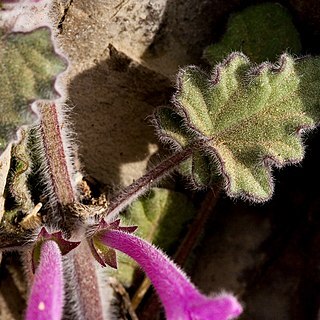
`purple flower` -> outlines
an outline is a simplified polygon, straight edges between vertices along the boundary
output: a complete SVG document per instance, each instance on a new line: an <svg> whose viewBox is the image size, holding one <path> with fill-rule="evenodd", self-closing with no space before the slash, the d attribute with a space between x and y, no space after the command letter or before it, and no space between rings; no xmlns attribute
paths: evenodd
<svg viewBox="0 0 320 320"><path fill-rule="evenodd" d="M181 270L161 251L145 241L121 229L118 222L113 223L104 229L100 229L94 234L91 244L93 249L96 249L95 256L101 252L101 248L103 244L114 249L124 252L136 261L147 274L154 286L163 304L165 311L167 320L224 320L231 319L238 316L242 311L242 307L234 296L227 294L223 294L212 297L208 297L200 293ZM104 259L102 254L99 259ZM95 246L99 243L98 248Z"/></svg>
<svg viewBox="0 0 320 320"><path fill-rule="evenodd" d="M62 316L64 293L64 285L62 267L62 256L58 244L52 240L48 240L41 243L40 261L35 273L34 281L29 298L26 316L26 320L60 320Z"/></svg>
<svg viewBox="0 0 320 320"><path fill-rule="evenodd" d="M64 293L64 286L62 264L62 255L66 254L78 246L81 242L74 242L63 239L62 232L48 233L44 227L43 227L39 233L32 252L32 263L33 271L35 270L34 280L29 297L26 315L26 320L60 320L62 316Z"/></svg>

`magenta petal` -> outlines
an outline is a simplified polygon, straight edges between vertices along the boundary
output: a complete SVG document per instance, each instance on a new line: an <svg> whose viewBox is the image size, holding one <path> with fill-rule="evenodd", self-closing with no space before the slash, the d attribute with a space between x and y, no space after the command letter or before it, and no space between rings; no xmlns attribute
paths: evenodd
<svg viewBox="0 0 320 320"><path fill-rule="evenodd" d="M48 240L43 243L41 247L40 262L35 273L34 281L28 301L28 305L26 315L26 320L60 320L62 316L64 293L64 285L62 269L62 259L60 250L58 244L52 240Z"/></svg>
<svg viewBox="0 0 320 320"><path fill-rule="evenodd" d="M225 294L214 297L208 297L200 293L188 279L186 275L162 252L147 242L133 235L120 230L110 229L106 229L103 234L100 232L100 240L106 245L125 253L136 260L149 277L155 288L163 304L166 314L166 320L228 320L237 317L242 311L242 307L233 295Z"/></svg>

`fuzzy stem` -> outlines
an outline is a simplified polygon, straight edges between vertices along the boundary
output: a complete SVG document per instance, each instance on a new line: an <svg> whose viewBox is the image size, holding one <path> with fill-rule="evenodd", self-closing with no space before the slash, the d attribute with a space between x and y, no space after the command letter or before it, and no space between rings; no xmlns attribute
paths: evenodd
<svg viewBox="0 0 320 320"><path fill-rule="evenodd" d="M106 211L104 215L107 216L108 221L113 221L117 216L125 207L129 205L137 198L147 192L152 185L162 179L184 161L190 157L194 151L192 147L190 147L175 153L161 162L155 167L149 171L144 175L122 190L119 194L112 198Z"/></svg>
<svg viewBox="0 0 320 320"><path fill-rule="evenodd" d="M81 317L84 319L88 319L103 320L103 314L102 303L99 290L98 277L95 269L94 260L92 257L86 241L83 241L77 251L73 258L74 267L73 271L77 286L78 293L79 297L79 309L81 312ZM80 317L77 319L81 319Z"/></svg>
<svg viewBox="0 0 320 320"><path fill-rule="evenodd" d="M71 319L84 320L89 319L100 320L104 320L103 311L104 304L102 302L99 281L93 258L90 252L86 241L82 241L82 242L77 249L64 257L64 267L66 283L65 291L66 301L66 306L63 317L65 319ZM104 297L104 301L106 301L108 297Z"/></svg>
<svg viewBox="0 0 320 320"><path fill-rule="evenodd" d="M201 294L187 278L185 274L162 252L144 240L133 235L119 230L111 229L107 229L101 236L101 241L106 245L123 252L135 260L147 274L154 286L162 302L166 312L166 320L189 320L193 319L212 320L223 320L230 319L239 315L242 311L242 307L232 295L225 294L214 298L209 298Z"/></svg>
<svg viewBox="0 0 320 320"><path fill-rule="evenodd" d="M63 132L66 124L58 113L58 105L51 102L38 103L38 108L40 115L40 131L42 143L45 155L44 161L48 168L48 185L52 192L52 196L55 201L57 206L61 213L64 213L63 207L73 204L76 200L76 194L75 189L72 184L72 168L67 167L70 154L68 152L68 145L63 144L66 142ZM77 319L94 319L99 320L103 319L103 312L100 297L97 275L94 265L86 247L83 243L72 256L66 258L66 261L70 260L72 276L66 284L67 291L71 285L75 288L73 294L73 300L69 302L70 296L67 294L67 307L65 312L81 312L74 317ZM59 219L55 214L53 222L57 223Z"/></svg>
<svg viewBox="0 0 320 320"><path fill-rule="evenodd" d="M59 123L59 120L57 111L57 107L55 103L42 103L38 105L41 116L41 123L40 125L42 138L45 154L49 169L50 179L55 196L59 204L63 206L71 204L75 202L75 196L68 169L61 131L63 123Z"/></svg>

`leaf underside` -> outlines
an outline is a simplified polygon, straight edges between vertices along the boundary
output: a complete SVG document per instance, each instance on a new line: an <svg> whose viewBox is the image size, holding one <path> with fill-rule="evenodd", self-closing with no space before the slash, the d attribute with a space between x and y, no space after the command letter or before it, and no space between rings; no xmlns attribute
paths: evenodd
<svg viewBox="0 0 320 320"><path fill-rule="evenodd" d="M29 33L20 33L4 34L0 29L0 108L1 112L0 117L0 152L5 148L9 140L13 138L18 128L23 125L32 123L34 117L28 106L33 101L39 99L51 99L56 98L57 94L54 90L53 86L56 75L65 69L65 62L58 56L54 52L49 28L41 28Z"/></svg>
<svg viewBox="0 0 320 320"><path fill-rule="evenodd" d="M177 149L194 146L195 150L194 157L185 164L185 170L199 186L214 183L218 174L223 181L227 194L232 197L241 197L260 202L268 200L273 192L271 165L280 167L288 163L295 163L301 161L304 155L304 149L300 133L305 129L314 127L320 119L320 97L319 93L320 77L320 58L307 58L295 60L289 55L283 54L277 64L264 63L258 66L250 64L248 58L242 54L235 52L215 67L210 77L195 67L189 67L181 71L178 77L178 90L173 99L173 108L161 107L155 112L155 121L158 132L162 140L170 142Z"/></svg>

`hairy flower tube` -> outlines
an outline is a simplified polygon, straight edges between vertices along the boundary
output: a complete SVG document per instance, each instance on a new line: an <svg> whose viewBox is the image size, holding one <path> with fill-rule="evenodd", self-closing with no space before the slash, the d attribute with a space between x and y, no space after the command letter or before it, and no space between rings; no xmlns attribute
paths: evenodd
<svg viewBox="0 0 320 320"><path fill-rule="evenodd" d="M63 275L62 256L68 253L79 245L81 242L75 242L64 239L61 231L50 233L43 227L39 233L32 252L32 267L35 272L34 280L29 297L26 315L26 320L60 320L62 316L62 312L64 303L64 284Z"/></svg>
<svg viewBox="0 0 320 320"><path fill-rule="evenodd" d="M26 320L60 320L62 316L64 293L64 286L62 266L62 256L58 244L53 240L46 240L41 244L40 261L35 273L34 282L30 293L26 315Z"/></svg>
<svg viewBox="0 0 320 320"><path fill-rule="evenodd" d="M223 320L232 319L238 316L242 311L242 307L234 296L230 294L223 294L212 297L208 297L200 293L188 279L186 275L159 249L142 239L122 229L116 223L116 226L98 230L92 239L93 247L98 243L100 244L96 254L99 254L101 244L123 252L131 257L140 265L152 282L161 300L165 310L167 320Z"/></svg>

